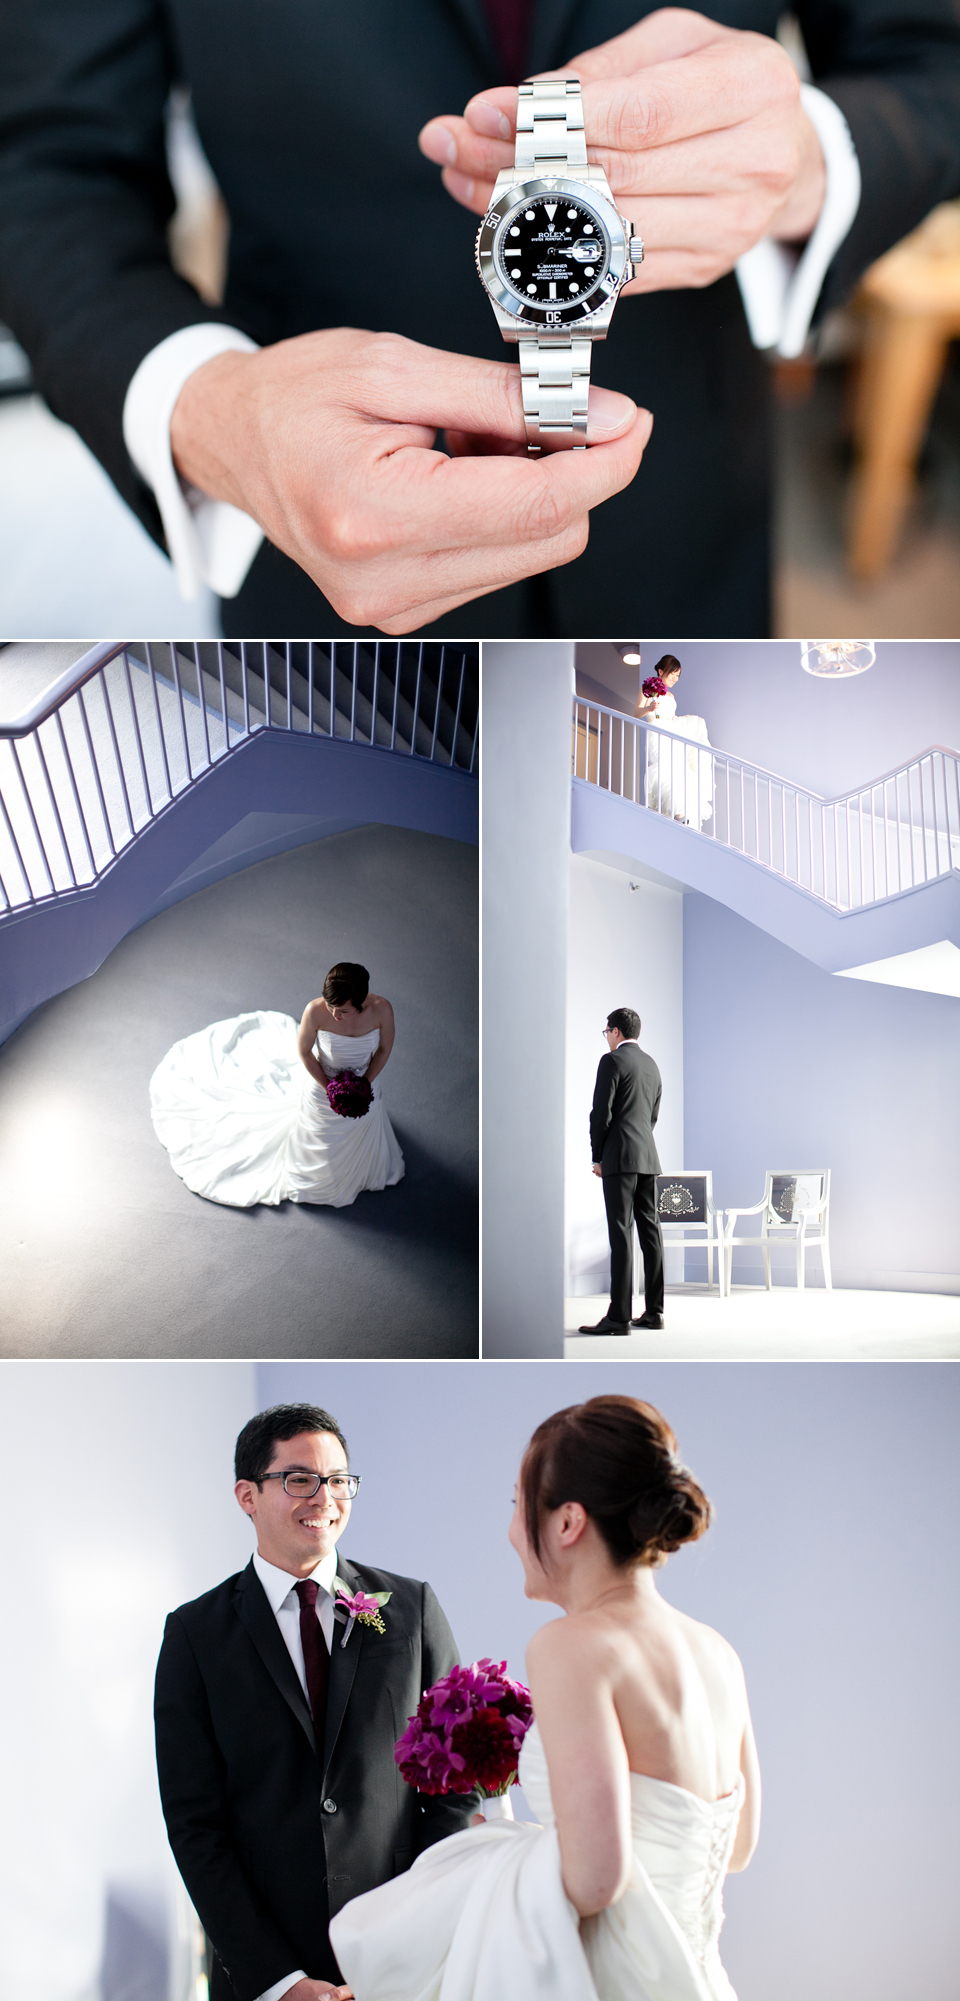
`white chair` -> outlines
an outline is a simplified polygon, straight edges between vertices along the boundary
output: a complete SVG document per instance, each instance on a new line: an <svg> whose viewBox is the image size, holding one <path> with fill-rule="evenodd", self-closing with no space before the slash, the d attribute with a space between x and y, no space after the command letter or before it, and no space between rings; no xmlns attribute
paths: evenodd
<svg viewBox="0 0 960 2001"><path fill-rule="evenodd" d="M662 1173L656 1177L657 1210L665 1246L679 1242L705 1247L707 1252L708 1291L713 1289L713 1255L716 1250L718 1288L720 1296L724 1294L723 1234L723 1212L716 1209L713 1199L712 1170L684 1170L674 1174Z"/></svg>
<svg viewBox="0 0 960 2001"><path fill-rule="evenodd" d="M773 1242L796 1238L797 1289L804 1290L806 1254L812 1249L820 1249L825 1289L832 1289L829 1241L830 1170L767 1170L763 1199L751 1208L733 1208L725 1210L724 1255L727 1293L731 1290L733 1249L748 1245L758 1245L762 1249L766 1288L771 1289L770 1249ZM739 1217L762 1216L759 1236L735 1236L735 1227Z"/></svg>

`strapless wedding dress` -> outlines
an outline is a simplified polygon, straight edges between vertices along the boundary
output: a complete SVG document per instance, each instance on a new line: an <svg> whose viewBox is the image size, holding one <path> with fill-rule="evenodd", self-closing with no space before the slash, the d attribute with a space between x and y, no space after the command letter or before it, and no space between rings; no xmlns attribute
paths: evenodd
<svg viewBox="0 0 960 2001"><path fill-rule="evenodd" d="M652 809L697 826L712 818L713 806L712 760L699 755L693 744L710 747L705 719L698 716L677 716L675 696L669 693L657 698L655 708L643 720L688 740L687 744L652 735L647 737L646 804Z"/></svg>
<svg viewBox="0 0 960 2001"><path fill-rule="evenodd" d="M261 1011L214 1023L172 1046L150 1080L153 1125L177 1173L194 1193L224 1205L242 1207L286 1201L340 1207L350 1205L362 1190L379 1190L398 1182L404 1175L404 1160L381 1096L380 1077L372 1079L373 1101L363 1118L348 1118L333 1111L324 1088L305 1071L297 1050L298 1024L284 1013ZM327 1074L349 1070L365 1073L379 1044L379 1028L354 1038L320 1030L314 1047Z"/></svg>
<svg viewBox="0 0 960 2001"><path fill-rule="evenodd" d="M446 1839L422 1853L409 1872L349 1903L332 1921L329 1932L341 1970L360 2001L592 2001L737 2001L719 1958L718 1938L723 1919L722 1888L743 1799L742 1778L734 1793L714 1803L665 1782L632 1773L633 1872L625 1895L609 1909L582 1922L564 1892L544 1749L535 1724L521 1747L520 1778L526 1798L543 1825L498 1820Z"/></svg>

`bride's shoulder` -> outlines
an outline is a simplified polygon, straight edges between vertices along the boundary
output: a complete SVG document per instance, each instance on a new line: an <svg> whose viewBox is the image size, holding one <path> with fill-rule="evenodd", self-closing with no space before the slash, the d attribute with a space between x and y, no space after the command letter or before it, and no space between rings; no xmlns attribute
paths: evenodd
<svg viewBox="0 0 960 2001"><path fill-rule="evenodd" d="M604 1621L597 1619L595 1615L570 1613L557 1619L549 1621L535 1632L527 1646L527 1666L531 1675L567 1675L575 1666L581 1670L589 1666L594 1673L602 1672L606 1666L616 1667L617 1643L615 1631Z"/></svg>
<svg viewBox="0 0 960 2001"><path fill-rule="evenodd" d="M709 1664L715 1672L732 1685L739 1687L744 1684L744 1671L738 1654L729 1641L714 1628L684 1613L675 1610L674 1614L693 1653L704 1665Z"/></svg>

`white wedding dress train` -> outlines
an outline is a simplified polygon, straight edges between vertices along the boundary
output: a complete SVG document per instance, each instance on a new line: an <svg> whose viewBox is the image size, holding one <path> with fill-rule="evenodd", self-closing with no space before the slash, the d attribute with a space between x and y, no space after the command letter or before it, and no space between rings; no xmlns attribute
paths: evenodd
<svg viewBox="0 0 960 2001"><path fill-rule="evenodd" d="M534 1723L521 1747L520 1778L527 1799L543 1825L496 1820L444 1840L422 1853L409 1872L352 1901L331 1921L330 1934L337 1960L358 2001L584 2001L737 2001L718 1954L723 1884L743 1799L743 1779L733 1794L712 1803L666 1782L631 1774L634 1866L625 1896L609 1909L582 1922L563 1890L559 1850L543 1747Z"/></svg>
<svg viewBox="0 0 960 2001"><path fill-rule="evenodd" d="M341 1207L351 1204L363 1189L380 1190L399 1181L404 1175L404 1159L381 1097L380 1076L372 1080L373 1101L362 1118L348 1118L333 1111L324 1088L305 1071L297 1050L298 1023L284 1014L264 1010L215 1023L173 1045L150 1080L153 1125L178 1175L194 1193L226 1206L277 1205L284 1201ZM351 1038L321 1030L314 1046L327 1074L351 1069L365 1074L379 1044L379 1028Z"/></svg>

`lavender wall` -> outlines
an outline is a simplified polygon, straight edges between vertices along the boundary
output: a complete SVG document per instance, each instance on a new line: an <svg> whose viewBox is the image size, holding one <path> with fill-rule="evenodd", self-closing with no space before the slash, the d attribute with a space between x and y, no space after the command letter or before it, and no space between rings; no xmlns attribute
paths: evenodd
<svg viewBox="0 0 960 2001"><path fill-rule="evenodd" d="M528 1604L506 1536L516 1467L533 1426L555 1408L607 1389L645 1395L664 1410L717 1508L716 1525L701 1543L671 1559L661 1584L670 1602L723 1630L743 1658L766 1783L762 1845L749 1871L728 1883L723 1955L740 2001L952 2000L956 1993L958 1836L960 1619L955 1522L960 1501L960 1371L950 1365L684 1365L451 1362L414 1365L263 1363L257 1368L260 1403L306 1397L327 1403L343 1425L363 1483L344 1546L352 1555L430 1579L444 1603L464 1659L490 1652L522 1673L525 1643L552 1608Z"/></svg>
<svg viewBox="0 0 960 2001"><path fill-rule="evenodd" d="M960 1044L954 998L836 978L703 894L684 897L684 1156L713 1168L715 1200L722 1206L759 1201L767 1167L831 1167L832 1177L831 1245L836 1286L960 1293L957 1217L960 1212ZM734 1263L734 1278L760 1277L759 1252L742 1253ZM785 1281L793 1283L790 1252L781 1252ZM820 1284L819 1258L812 1253L808 1270Z"/></svg>
<svg viewBox="0 0 960 2001"><path fill-rule="evenodd" d="M658 650L675 650L684 667L677 695L679 712L704 715L712 743L802 783L826 796L835 796L884 773L934 743L960 748L960 641L878 641L876 662L865 674L837 683L818 679L801 670L798 642L652 642L644 648L644 672Z"/></svg>
<svg viewBox="0 0 960 2001"><path fill-rule="evenodd" d="M204 775L131 843L94 886L7 915L0 927L0 1043L41 1003L96 971L119 940L162 909L210 882L267 856L334 831L367 822L404 826L476 844L478 834L479 787L468 773L356 744L264 730ZM277 824L282 819L295 823L282 833Z"/></svg>
<svg viewBox="0 0 960 2001"><path fill-rule="evenodd" d="M682 660L682 679L676 691L679 712L704 715L713 744L832 797L878 776L936 742L960 748L960 641L878 641L876 663L865 674L836 684L820 680L802 671L798 641L642 640L642 669L625 667L611 643L591 642L577 646L577 687L590 698L632 714L640 678L651 672L659 656L669 650Z"/></svg>
<svg viewBox="0 0 960 2001"><path fill-rule="evenodd" d="M0 1992L11 2001L102 2001L104 1893L119 1885L130 1918L152 1898L161 1921L173 1884L152 1769L150 1714L153 1668L166 1611L244 1564L253 1539L232 1498L232 1441L249 1414L273 1401L307 1398L329 1404L344 1426L363 1483L344 1547L355 1555L432 1580L466 1658L490 1651L522 1672L525 1643L551 1609L528 1604L506 1536L515 1471L531 1428L554 1408L606 1389L646 1395L666 1412L718 1511L711 1534L668 1564L662 1586L670 1602L724 1630L744 1660L765 1776L764 1836L751 1870L728 1884L724 1955L740 2001L952 2000L956 1992L960 1621L955 1523L960 1507L960 1372L952 1365L805 1366L572 1363L261 1363L5 1363L9 1496L0 1578L5 1602L16 1607L16 1641L0 1659L0 1724L6 1807L0 1875ZM172 1943L133 1923L129 1958L108 1989L114 2001L174 2001ZM69 1502L54 1521L37 1485L38 1445L62 1474Z"/></svg>

